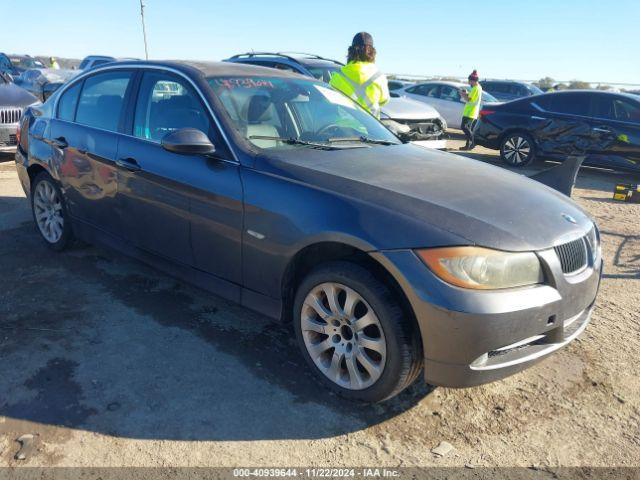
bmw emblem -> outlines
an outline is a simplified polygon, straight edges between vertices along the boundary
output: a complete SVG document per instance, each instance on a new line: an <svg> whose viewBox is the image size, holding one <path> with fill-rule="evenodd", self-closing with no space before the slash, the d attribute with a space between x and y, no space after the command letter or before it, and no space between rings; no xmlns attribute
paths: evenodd
<svg viewBox="0 0 640 480"><path fill-rule="evenodd" d="M562 213L562 217L567 221L573 224L577 224L578 223L576 219L569 215L568 214Z"/></svg>

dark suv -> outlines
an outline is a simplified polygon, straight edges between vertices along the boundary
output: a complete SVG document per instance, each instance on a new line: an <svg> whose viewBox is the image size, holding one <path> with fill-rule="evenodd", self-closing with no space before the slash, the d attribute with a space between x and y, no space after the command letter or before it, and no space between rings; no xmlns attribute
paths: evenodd
<svg viewBox="0 0 640 480"><path fill-rule="evenodd" d="M505 102L524 97L526 97L543 93L543 91L536 86L530 83L504 80L485 80L481 82L481 84L484 90L499 100Z"/></svg>
<svg viewBox="0 0 640 480"><path fill-rule="evenodd" d="M166 62L117 62L86 71L57 90L44 105L26 110L16 160L20 181L31 202L34 221L45 243L55 251L70 246L73 237L109 245L270 317L290 322L303 356L321 381L346 397L376 402L396 394L416 380L424 366L425 380L436 385L467 386L495 380L525 368L576 338L589 322L599 282L602 262L597 228L587 214L571 200L534 181L495 166L402 142L356 103L318 81L282 71L232 63L200 65Z"/></svg>

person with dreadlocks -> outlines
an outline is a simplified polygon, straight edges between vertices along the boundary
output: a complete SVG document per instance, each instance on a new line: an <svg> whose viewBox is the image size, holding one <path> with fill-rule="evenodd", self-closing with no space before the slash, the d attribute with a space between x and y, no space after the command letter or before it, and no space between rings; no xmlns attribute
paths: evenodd
<svg viewBox="0 0 640 480"><path fill-rule="evenodd" d="M372 36L366 32L360 32L354 36L352 43L348 50L348 63L338 72L333 73L330 82L331 86L354 100L378 119L380 116L380 107L388 102L390 98L387 79L378 69L375 64L376 54Z"/></svg>

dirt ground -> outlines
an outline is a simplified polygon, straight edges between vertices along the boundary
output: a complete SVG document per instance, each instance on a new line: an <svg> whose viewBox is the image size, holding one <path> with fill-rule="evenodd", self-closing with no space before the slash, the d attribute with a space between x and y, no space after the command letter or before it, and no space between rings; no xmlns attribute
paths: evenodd
<svg viewBox="0 0 640 480"><path fill-rule="evenodd" d="M581 338L536 366L503 381L470 389L429 388L421 381L397 398L376 407L347 403L317 386L299 355L290 329L155 271L139 263L100 248L82 246L58 255L49 251L38 238L10 156L0 160L0 466L335 466L519 466L545 468L561 466L640 466L640 380L638 376L640 344L640 206L611 201L614 183L629 176L583 168L573 197L595 217L602 231L605 272L593 320ZM13 459L20 446L16 439L24 434L34 434L34 451L24 460ZM430 451L443 440L456 449L441 458ZM495 152L480 149L467 155L486 161L496 161ZM458 139L450 141L452 149L463 144Z"/></svg>

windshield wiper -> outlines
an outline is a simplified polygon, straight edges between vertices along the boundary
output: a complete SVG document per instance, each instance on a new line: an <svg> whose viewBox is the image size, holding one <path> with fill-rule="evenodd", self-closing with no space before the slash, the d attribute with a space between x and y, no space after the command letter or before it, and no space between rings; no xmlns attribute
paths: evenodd
<svg viewBox="0 0 640 480"><path fill-rule="evenodd" d="M349 137L331 138L328 140L330 143L349 142L359 142L371 144L386 145L399 145L399 143L391 141L379 139L375 139L364 136L358 137Z"/></svg>
<svg viewBox="0 0 640 480"><path fill-rule="evenodd" d="M312 142L306 141L291 137L287 138L283 137L273 136L254 135L247 137L251 140L269 140L280 141L285 144L290 145L299 145L308 146L314 148L332 150L340 149L341 148L329 144L323 143Z"/></svg>

